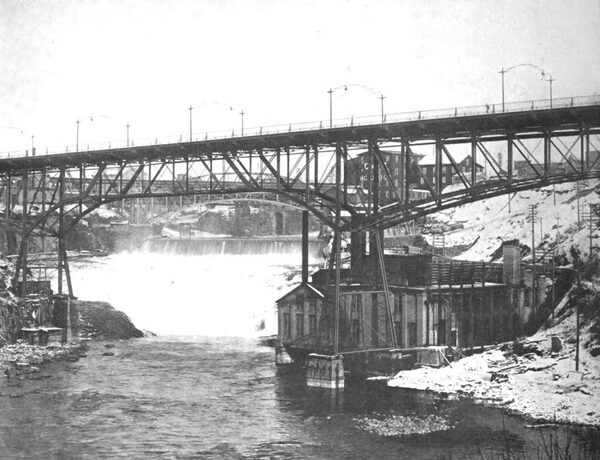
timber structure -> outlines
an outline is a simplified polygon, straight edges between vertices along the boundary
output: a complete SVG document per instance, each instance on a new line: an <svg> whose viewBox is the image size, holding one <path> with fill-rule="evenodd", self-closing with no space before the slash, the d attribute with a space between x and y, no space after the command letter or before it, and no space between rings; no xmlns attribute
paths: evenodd
<svg viewBox="0 0 600 460"><path fill-rule="evenodd" d="M498 104L387 116L385 120L356 125L353 120L343 126L290 128L276 132L258 131L236 137L44 155L34 155L0 159L0 199L4 205L4 224L7 241L13 242L18 256L16 276L24 293L34 261L28 259L29 252L46 252L47 247L57 251L58 289L61 295L66 281L68 295L73 296L65 237L81 219L100 206L130 200L150 200L168 197L192 197L260 193L278 196L310 213L332 229L334 235L328 273L332 280L322 285L332 321L331 354L340 353L340 313L343 300L341 250L342 231L350 233L354 261L369 253L372 268L385 275L388 262L384 256L382 230L448 208L479 200L560 183L600 178L600 97L592 96L508 104L500 110ZM392 347L398 347L398 335L394 329L393 304L388 277L379 275L372 283L382 292ZM351 161L360 155L367 160L361 173L367 184L357 200L357 185L349 175ZM419 168L420 152L429 148L433 155L433 178ZM385 150L397 151L399 162L392 167L385 159ZM466 151L474 166L466 170L457 157ZM303 250L303 282L307 282L307 251ZM392 194L384 199L379 195L383 181ZM517 160L526 165L526 173L517 173L514 166ZM452 188L444 181L449 169L456 182ZM414 183L419 182L426 193L414 194ZM436 292L449 292L448 285L437 284ZM504 153L505 163L495 156L499 148ZM486 177L480 176L480 166L487 170Z"/></svg>

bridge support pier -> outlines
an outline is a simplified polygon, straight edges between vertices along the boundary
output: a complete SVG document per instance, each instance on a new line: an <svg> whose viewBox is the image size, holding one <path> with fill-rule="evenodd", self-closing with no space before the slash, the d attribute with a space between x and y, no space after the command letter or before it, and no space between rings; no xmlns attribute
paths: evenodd
<svg viewBox="0 0 600 460"><path fill-rule="evenodd" d="M284 347L280 345L278 345L275 349L275 363L277 366L282 365L291 364L292 360L288 353L286 351Z"/></svg>
<svg viewBox="0 0 600 460"><path fill-rule="evenodd" d="M309 354L307 362L307 386L312 387L325 388L338 390L344 388L345 382L344 375L343 356L339 355L331 355Z"/></svg>
<svg viewBox="0 0 600 460"><path fill-rule="evenodd" d="M71 298L68 295L59 295L52 296L53 307L52 312L52 321L55 326L65 330L66 337L64 337L66 343L79 342L79 312L77 307L71 302Z"/></svg>

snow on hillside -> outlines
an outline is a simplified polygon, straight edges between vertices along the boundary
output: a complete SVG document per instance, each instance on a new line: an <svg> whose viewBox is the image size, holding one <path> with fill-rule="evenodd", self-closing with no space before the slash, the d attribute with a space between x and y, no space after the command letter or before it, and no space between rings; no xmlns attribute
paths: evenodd
<svg viewBox="0 0 600 460"><path fill-rule="evenodd" d="M576 183L565 183L536 190L519 192L510 196L510 208L507 195L468 204L431 215L430 220L443 224L461 223L463 228L445 233L445 246L466 245L474 245L457 259L488 261L493 251L497 249L503 241L517 239L524 244L531 245L531 223L529 205L538 204L538 219L535 225L535 243L538 248L543 239L547 245L553 245L558 237L560 251L567 253L571 245L579 246L583 254L589 253L589 229L581 218L578 226L577 196L579 199L580 215L589 212L589 204L600 204L600 185L598 180L579 182L579 192ZM427 235L428 243L432 245L432 235Z"/></svg>

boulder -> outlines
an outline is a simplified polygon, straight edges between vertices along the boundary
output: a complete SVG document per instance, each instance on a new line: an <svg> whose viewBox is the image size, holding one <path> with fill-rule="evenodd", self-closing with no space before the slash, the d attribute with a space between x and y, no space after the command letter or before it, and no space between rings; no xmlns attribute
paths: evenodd
<svg viewBox="0 0 600 460"><path fill-rule="evenodd" d="M80 330L82 336L113 340L118 340L144 337L143 332L137 329L126 314L115 309L108 302L73 300L72 302L76 304L80 312L81 322Z"/></svg>

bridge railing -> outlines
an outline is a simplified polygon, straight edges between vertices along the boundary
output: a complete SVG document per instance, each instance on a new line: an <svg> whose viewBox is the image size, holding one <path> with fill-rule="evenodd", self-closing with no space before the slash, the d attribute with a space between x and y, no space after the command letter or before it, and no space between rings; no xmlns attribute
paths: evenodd
<svg viewBox="0 0 600 460"><path fill-rule="evenodd" d="M384 114L383 121L381 114L375 115L340 118L332 120L331 128L344 128L355 126L377 125L412 121L495 114L524 112L538 110L588 106L600 104L600 95L593 95L524 101L467 106ZM243 136L237 130L225 130L197 133L193 137L193 141L226 139L235 137L250 137L264 135L310 131L330 128L330 121L328 120L313 121L245 128ZM160 137L136 139L135 146L146 146L187 142L189 137L182 134L173 134ZM86 144L80 144L79 152L121 148L125 148L126 140L121 141ZM58 146L51 148L38 149L38 155L54 154L77 151L74 145ZM25 157L25 151L0 152L0 158Z"/></svg>

